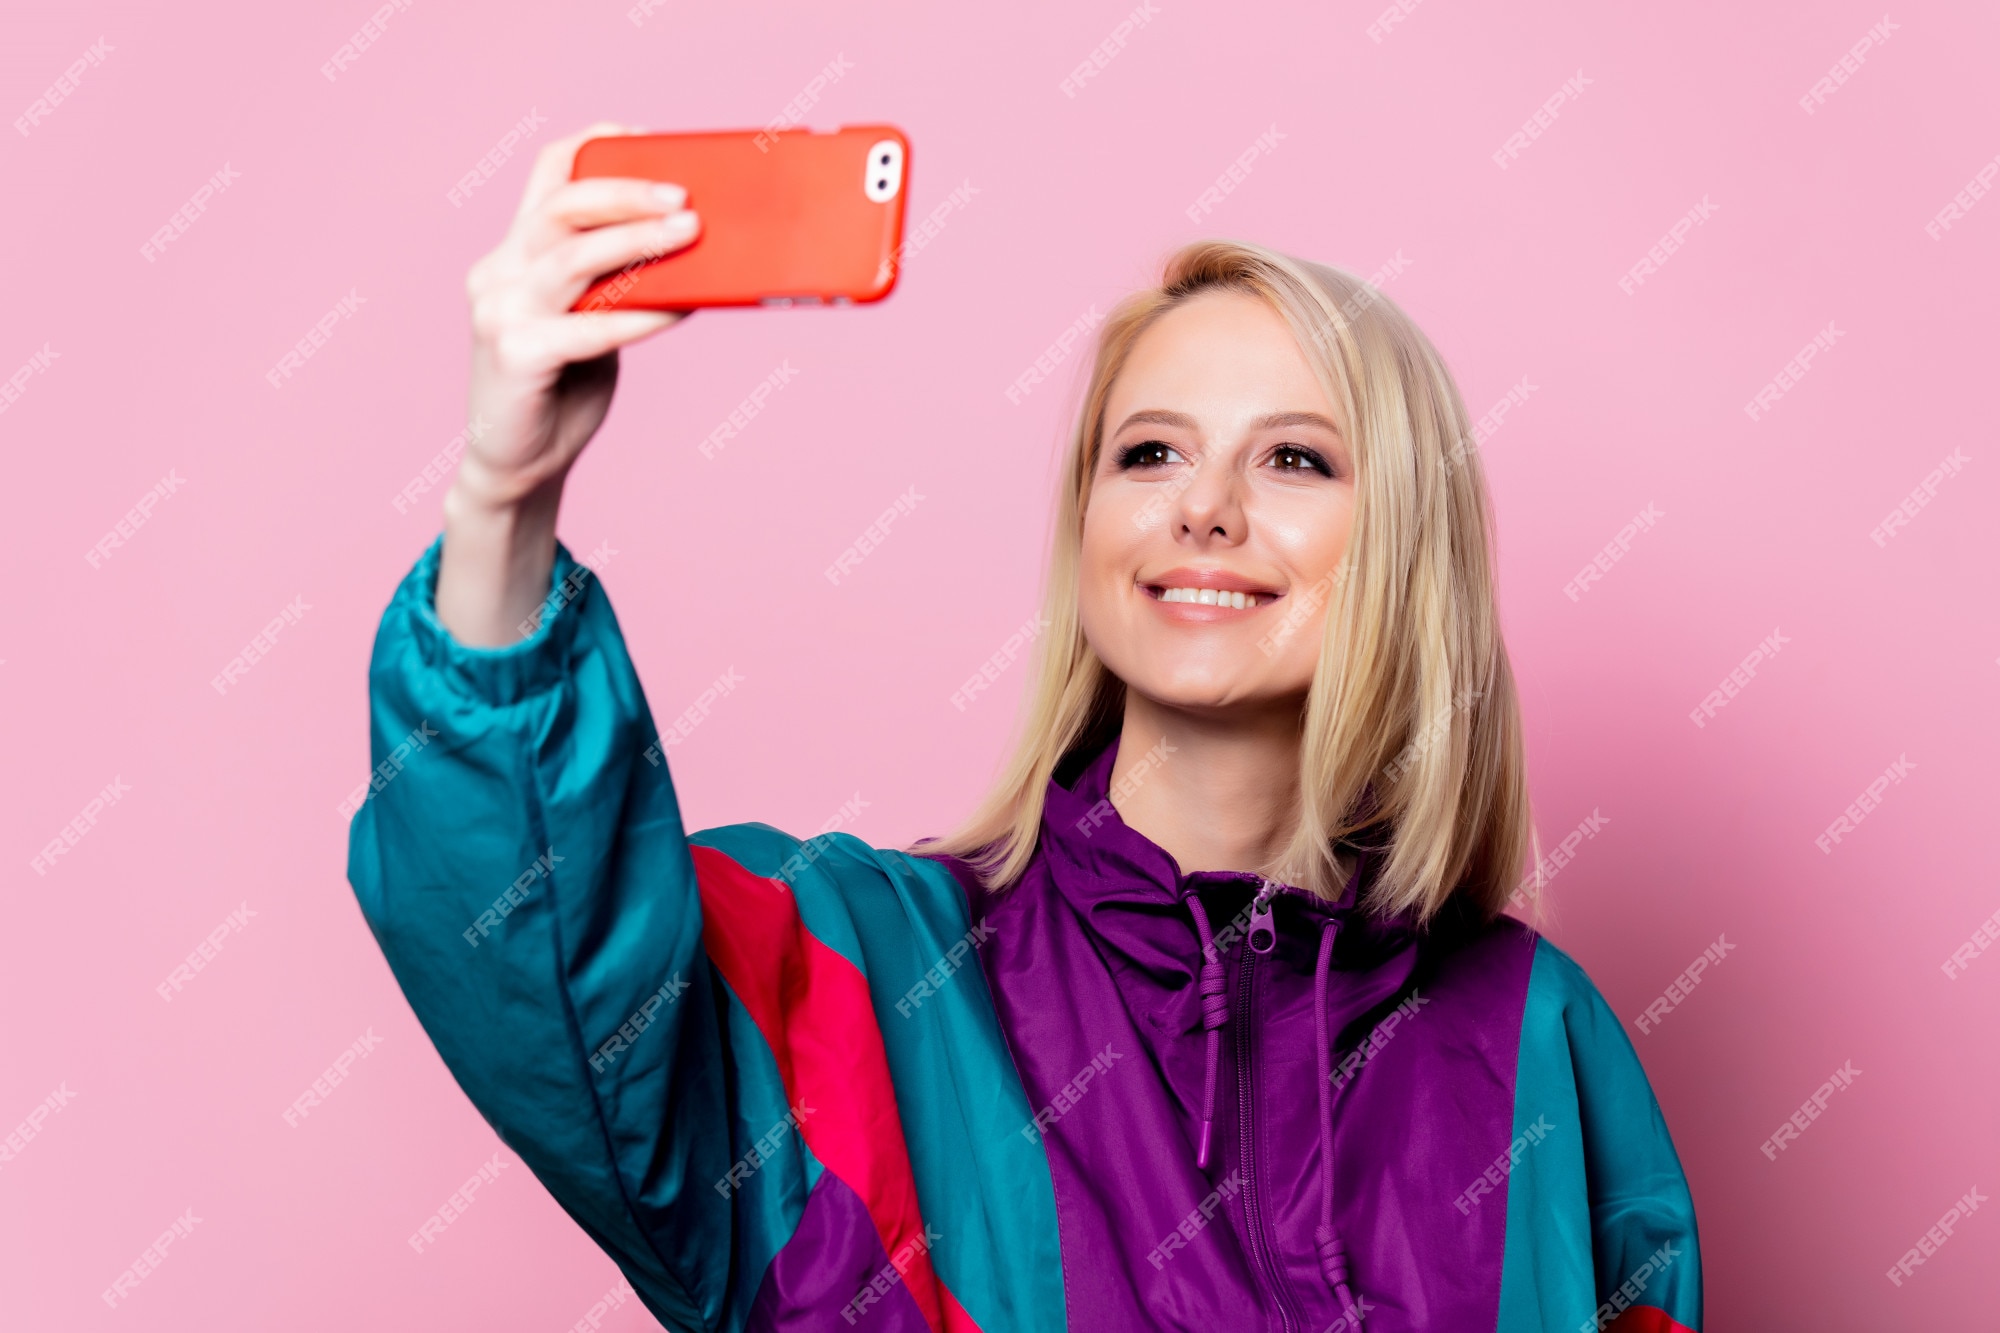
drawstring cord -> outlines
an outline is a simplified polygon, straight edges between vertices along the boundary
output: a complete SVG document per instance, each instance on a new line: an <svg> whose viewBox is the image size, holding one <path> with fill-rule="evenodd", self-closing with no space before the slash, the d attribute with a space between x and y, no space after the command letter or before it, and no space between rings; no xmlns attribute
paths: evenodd
<svg viewBox="0 0 2000 1333"><path fill-rule="evenodd" d="M1202 1012L1206 1046L1206 1065L1201 1126L1197 1157L1197 1166L1205 1170L1209 1162L1219 1067L1221 1028L1229 1018L1223 967L1214 944L1207 915L1198 894L1190 894L1187 899L1191 907L1204 960L1199 970L1199 989L1202 996Z"/></svg>
<svg viewBox="0 0 2000 1333"><path fill-rule="evenodd" d="M1328 919L1322 929L1314 977L1315 1046L1318 1069L1321 1207L1314 1240L1322 1274L1353 1329L1361 1327L1363 1313L1351 1290L1346 1248L1333 1223L1334 1175L1331 1052L1327 1015L1327 993L1333 952L1339 929L1338 919ZM1223 967L1199 893L1187 895L1203 956L1199 977L1206 1051L1202 1120L1197 1156L1197 1167L1206 1170L1209 1161L1219 1067L1221 1028L1229 1019ZM1354 885L1356 889L1367 859L1364 851L1357 860Z"/></svg>
<svg viewBox="0 0 2000 1333"><path fill-rule="evenodd" d="M1333 1092L1326 1002L1330 964L1340 923L1329 919L1322 929L1314 980L1314 1003L1318 1081L1321 1204L1319 1224L1315 1231L1315 1241L1322 1274L1354 1327L1358 1328L1362 1317L1348 1284L1348 1262L1344 1244L1333 1224L1334 1172L1332 1117Z"/></svg>

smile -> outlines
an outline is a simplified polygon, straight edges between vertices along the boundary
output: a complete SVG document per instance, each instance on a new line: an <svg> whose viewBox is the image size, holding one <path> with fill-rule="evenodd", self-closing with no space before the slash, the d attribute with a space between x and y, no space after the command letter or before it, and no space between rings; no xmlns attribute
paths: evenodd
<svg viewBox="0 0 2000 1333"><path fill-rule="evenodd" d="M1169 587L1148 590L1161 602L1224 606L1239 609L1254 609L1259 603L1259 595L1211 588ZM1262 600L1272 600L1267 593Z"/></svg>

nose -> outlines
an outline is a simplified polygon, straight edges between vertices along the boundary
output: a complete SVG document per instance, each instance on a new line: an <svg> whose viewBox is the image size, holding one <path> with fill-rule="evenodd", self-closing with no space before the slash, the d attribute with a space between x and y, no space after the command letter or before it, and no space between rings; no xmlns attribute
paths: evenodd
<svg viewBox="0 0 2000 1333"><path fill-rule="evenodd" d="M1197 469L1188 486L1178 499L1174 519L1176 540L1200 549L1241 544L1247 534L1247 516L1243 508L1237 479L1229 467L1213 465Z"/></svg>

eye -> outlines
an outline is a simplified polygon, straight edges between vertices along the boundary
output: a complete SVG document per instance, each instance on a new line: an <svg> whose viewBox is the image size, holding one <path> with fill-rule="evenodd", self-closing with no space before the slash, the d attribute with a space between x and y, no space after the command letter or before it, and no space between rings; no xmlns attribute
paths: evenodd
<svg viewBox="0 0 2000 1333"><path fill-rule="evenodd" d="M1329 478L1333 476L1332 468L1320 453L1299 445L1285 444L1275 449L1270 463L1276 470L1299 472L1312 471Z"/></svg>
<svg viewBox="0 0 2000 1333"><path fill-rule="evenodd" d="M1172 462L1183 461L1177 451L1163 441L1150 440L1125 447L1118 455L1118 467L1121 471L1162 466Z"/></svg>

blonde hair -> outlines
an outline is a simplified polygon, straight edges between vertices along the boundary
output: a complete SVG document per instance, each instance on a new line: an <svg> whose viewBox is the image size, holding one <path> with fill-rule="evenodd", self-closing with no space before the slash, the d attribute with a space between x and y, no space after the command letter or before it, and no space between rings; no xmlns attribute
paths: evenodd
<svg viewBox="0 0 2000 1333"><path fill-rule="evenodd" d="M1532 839L1518 704L1495 607L1490 508L1468 414L1449 372L1423 332L1376 288L1350 273L1246 243L1210 239L1189 244L1168 257L1159 286L1130 295L1106 318L1065 462L1044 603L1046 625L1014 752L975 813L956 832L912 850L959 855L995 890L1016 883L1034 854L1048 781L1119 734L1125 690L1086 643L1080 623L1077 583L1084 515L1099 457L1108 393L1139 338L1159 317L1204 291L1229 290L1263 299L1286 320L1344 425L1357 473L1349 552L1334 575L1303 593L1266 639L1287 637L1324 602L1328 607L1316 671L1304 704L1296 828L1287 847L1262 872L1331 899L1347 880L1338 848L1363 842L1385 849L1368 901L1382 915L1411 911L1426 922L1457 893L1488 917L1505 907Z"/></svg>

